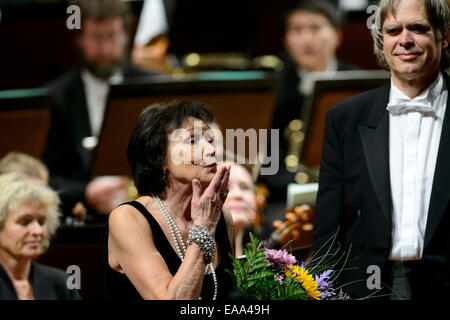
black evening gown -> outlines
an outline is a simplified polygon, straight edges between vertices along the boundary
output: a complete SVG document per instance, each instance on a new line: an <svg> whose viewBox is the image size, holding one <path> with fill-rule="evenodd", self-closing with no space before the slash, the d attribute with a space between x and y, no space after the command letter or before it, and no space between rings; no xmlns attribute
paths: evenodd
<svg viewBox="0 0 450 320"><path fill-rule="evenodd" d="M222 214L218 223L215 237L216 241L219 245L218 251L220 255L220 261L219 266L215 270L218 283L218 289L217 300L227 300L232 290L232 281L231 276L224 269L232 269L232 261L228 254L231 253L231 246L228 235L225 220ZM159 224L155 219L143 205L136 201L130 201L122 205L131 205L144 215L150 225L153 235L154 242L156 247L164 259L172 275L175 275L181 264L181 260L171 246ZM108 260L108 231L106 237L105 270L105 278L106 294L109 299L132 299L139 300L143 298L140 295L126 275L113 270L109 265ZM204 279L201 294L201 300L212 300L214 292L214 283L212 274L207 274Z"/></svg>

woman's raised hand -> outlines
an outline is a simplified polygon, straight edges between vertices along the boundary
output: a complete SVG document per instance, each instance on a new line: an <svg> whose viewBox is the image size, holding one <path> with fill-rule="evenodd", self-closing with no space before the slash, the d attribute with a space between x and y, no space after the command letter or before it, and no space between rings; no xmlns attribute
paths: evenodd
<svg viewBox="0 0 450 320"><path fill-rule="evenodd" d="M193 195L191 203L191 217L195 225L200 225L206 228L213 234L215 233L216 226L219 220L223 205L224 202L228 193L228 182L230 174L230 166L221 166L208 186L203 193L200 181L196 179L192 180Z"/></svg>

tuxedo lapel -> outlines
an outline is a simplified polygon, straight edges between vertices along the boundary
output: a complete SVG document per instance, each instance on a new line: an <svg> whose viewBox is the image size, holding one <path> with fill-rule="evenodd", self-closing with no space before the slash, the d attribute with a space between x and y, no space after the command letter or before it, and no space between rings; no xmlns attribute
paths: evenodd
<svg viewBox="0 0 450 320"><path fill-rule="evenodd" d="M441 219L449 204L450 196L450 95L447 101L447 105L443 123L438 154L434 176L427 221L424 244L424 248L426 248L432 237ZM447 88L449 88L449 77L443 72L447 84Z"/></svg>
<svg viewBox="0 0 450 320"><path fill-rule="evenodd" d="M80 72L78 70L75 74L69 87L67 102L68 110L71 116L71 120L74 130L77 150L83 162L85 168L90 167L91 156L92 152L84 148L82 144L83 139L92 135L90 125L90 123L87 106L86 96L84 87Z"/></svg>
<svg viewBox="0 0 450 320"><path fill-rule="evenodd" d="M389 226L391 221L391 206L390 183L389 160L389 113L385 110L389 99L390 85L387 85L380 88L376 99L373 104L367 123L364 125L360 125L359 130L370 179L378 201Z"/></svg>

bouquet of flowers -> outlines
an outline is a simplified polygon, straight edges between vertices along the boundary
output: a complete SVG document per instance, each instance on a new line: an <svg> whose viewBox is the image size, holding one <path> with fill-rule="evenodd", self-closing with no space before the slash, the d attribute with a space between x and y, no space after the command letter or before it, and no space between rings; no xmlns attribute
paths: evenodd
<svg viewBox="0 0 450 320"><path fill-rule="evenodd" d="M244 249L245 259L241 259L231 256L233 260L233 270L226 270L232 275L234 283L235 289L239 291L247 298L262 300L306 300L310 299L321 300L347 300L351 298L339 289L333 287L333 283L338 274L339 270L333 270L337 263L331 264L323 259L315 259L311 258L303 262L299 263L295 257L286 250L279 250L263 248L259 240L252 234L250 234L251 244L247 249Z"/></svg>

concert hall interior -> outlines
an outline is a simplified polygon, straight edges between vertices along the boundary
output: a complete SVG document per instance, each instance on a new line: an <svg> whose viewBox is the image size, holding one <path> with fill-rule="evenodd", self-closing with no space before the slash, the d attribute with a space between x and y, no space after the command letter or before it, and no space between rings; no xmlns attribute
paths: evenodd
<svg viewBox="0 0 450 320"><path fill-rule="evenodd" d="M25 253L34 278L46 272L54 277L73 276L81 269L81 279L72 283L79 292L50 295L42 288L20 289L11 275L13 268L7 262L13 254L7 247L8 222L19 210L0 215L0 299L107 299L112 291L105 290L109 278L104 273L118 271L119 245L111 240L119 220L116 213L126 213L124 203L141 203L156 200L146 207L155 217L176 254L177 240L171 238L164 211L171 211L171 203L164 195L178 185L181 191L187 185L192 199L196 198L196 189L209 190L202 174L196 176L188 166L214 169L216 178L230 162L244 165L228 174L233 185L233 200L224 209L232 219L235 211L248 216L235 241L239 241L238 249L249 245L251 232L270 249L286 248L299 259L307 259L313 250L314 217L327 112L337 103L390 82L390 72L378 65L370 23L375 23L377 0L321 0L315 1L229 0L225 1L191 0L1 0L0 7L0 177L16 172L24 174L10 179L11 187L19 179L27 179L58 196L59 224L49 244L37 254ZM161 114L157 123L146 124L156 137L144 144L131 144L138 134L141 139L149 132L137 130L149 106L163 110L181 110L179 115ZM196 149L197 143L204 143L203 149L213 147L213 165L203 166L205 159L197 160L194 150L186 163L175 166L169 158L186 161L185 145ZM182 147L175 152L173 131L186 130L190 120L194 119L192 142L181 141ZM167 189L161 190L162 208L154 189L144 189L144 175L151 180L162 179ZM197 221L193 213L179 228L187 241L188 229ZM132 281L141 296L154 299L166 296L158 291L149 293L138 285ZM223 249L221 223L219 219L215 236L219 247ZM142 155L150 150L155 153L145 155L151 167L139 167ZM30 208L28 200L16 198L16 208ZM232 190L224 186L220 197L230 196ZM12 284L10 292L1 288L3 281ZM43 266L57 268L64 273L45 269L38 270ZM202 183L201 188L194 184L191 175ZM216 270L220 289L221 271L220 267ZM54 232L41 232L42 240ZM159 234L152 228L155 245ZM30 215L39 219L40 210ZM111 259L111 251L118 255Z"/></svg>

